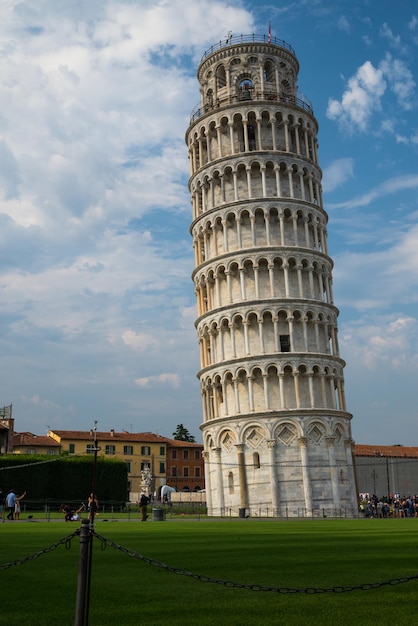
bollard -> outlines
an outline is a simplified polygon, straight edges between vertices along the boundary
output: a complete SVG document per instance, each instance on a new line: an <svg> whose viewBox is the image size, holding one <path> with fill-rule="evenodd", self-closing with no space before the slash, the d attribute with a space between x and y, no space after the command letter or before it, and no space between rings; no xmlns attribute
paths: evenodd
<svg viewBox="0 0 418 626"><path fill-rule="evenodd" d="M83 520L80 532L80 540L79 563L77 588L76 607L75 626L85 626L88 622L88 618L86 621L86 614L88 607L86 607L87 593L87 576L89 557L89 544L92 539L88 520Z"/></svg>

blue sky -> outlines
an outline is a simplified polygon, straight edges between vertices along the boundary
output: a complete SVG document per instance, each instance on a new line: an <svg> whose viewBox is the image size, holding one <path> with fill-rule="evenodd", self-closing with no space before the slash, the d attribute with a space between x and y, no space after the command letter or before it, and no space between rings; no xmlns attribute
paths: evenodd
<svg viewBox="0 0 418 626"><path fill-rule="evenodd" d="M196 307L191 278L193 255L189 231L191 212L187 183L189 172L184 136L191 111L200 99L196 68L206 48L232 34L266 34L271 21L272 34L291 44L300 61L299 90L311 100L319 125L319 155L323 173L324 204L329 216L329 247L334 260L334 299L340 310L339 333L340 353L347 363L345 371L347 405L353 414L352 433L357 443L418 445L418 159L418 7L412 0L388 1L314 0L264 3L215 0L106 1L3 0L0 13L0 406L12 404L17 430L45 434L48 428L89 430L97 419L99 430L153 431L169 437L181 422L200 440L201 402L198 382L199 354L194 325Z"/></svg>

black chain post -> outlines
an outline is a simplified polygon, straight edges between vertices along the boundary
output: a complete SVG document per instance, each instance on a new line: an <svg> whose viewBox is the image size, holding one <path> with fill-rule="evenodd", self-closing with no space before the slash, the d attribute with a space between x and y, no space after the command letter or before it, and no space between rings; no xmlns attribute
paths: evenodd
<svg viewBox="0 0 418 626"><path fill-rule="evenodd" d="M80 536L80 548L79 567L75 626L88 626L89 620L89 613L92 569L93 544L94 524L94 519L96 511L96 492L97 470L97 456L99 449L97 438L97 421L95 421L93 430L94 450L93 475L91 499L91 503L88 520L83 520Z"/></svg>
<svg viewBox="0 0 418 626"><path fill-rule="evenodd" d="M87 607L87 579L89 559L89 543L91 546L92 538L88 520L83 520L81 529L80 530L80 540L79 563L77 589L76 607L75 626L85 626L86 613Z"/></svg>

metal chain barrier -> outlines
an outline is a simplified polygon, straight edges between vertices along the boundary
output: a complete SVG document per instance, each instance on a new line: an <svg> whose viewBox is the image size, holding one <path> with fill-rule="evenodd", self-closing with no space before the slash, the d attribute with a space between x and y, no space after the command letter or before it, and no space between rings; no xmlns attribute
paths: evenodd
<svg viewBox="0 0 418 626"><path fill-rule="evenodd" d="M418 574L390 579L386 581L367 583L356 585L338 586L321 588L311 587L301 588L279 587L275 587L256 584L244 584L229 580L225 580L204 575L190 572L181 568L171 566L152 558L147 557L136 552L100 535L92 529L92 536L101 542L101 550L103 551L109 546L125 554L130 557L143 561L149 565L163 569L171 573L192 578L201 582L216 584L229 588L234 588L245 589L252 591L270 592L282 594L293 594L298 593L311 594L334 593L342 593L354 591L367 591L387 586L392 586L409 582L418 579ZM70 549L72 539L80 534L80 528L76 531L64 538L39 551L27 556L8 563L0 565L0 570L5 570L13 566L21 565L38 558L56 549L61 545L65 545L66 549Z"/></svg>
<svg viewBox="0 0 418 626"><path fill-rule="evenodd" d="M222 585L223 587L246 589L252 591L272 592L282 594L293 594L298 593L311 594L334 593L342 593L354 591L367 591L386 586L392 586L409 582L418 579L418 574L410 576L391 579L383 582L365 583L357 585L339 586L324 588L307 587L303 588L273 587L256 584L245 584L239 583L229 580L224 580L190 572L176 567L170 566L155 559L150 558L140 554L131 549L126 548L111 540L107 539L93 531L93 536L97 538L101 543L101 549L105 550L107 545L129 556L140 560L152 566L160 568L172 573L192 578L204 582Z"/></svg>
<svg viewBox="0 0 418 626"><path fill-rule="evenodd" d="M25 557L16 560L11 562L0 565L0 570L5 570L13 566L21 565L26 563L26 562L34 560L54 550L61 545L65 544L66 549L70 549L71 545L71 540L76 536L80 535L80 531L79 529L70 535L39 551Z"/></svg>

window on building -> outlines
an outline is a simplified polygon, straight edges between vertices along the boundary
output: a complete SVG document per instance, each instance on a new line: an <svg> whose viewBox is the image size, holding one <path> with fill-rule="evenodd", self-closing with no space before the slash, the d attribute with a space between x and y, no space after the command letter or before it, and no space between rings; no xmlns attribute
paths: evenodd
<svg viewBox="0 0 418 626"><path fill-rule="evenodd" d="M256 141L255 126L251 124L248 124L247 128L248 136L248 140L249 150L251 151L255 151L256 149Z"/></svg>
<svg viewBox="0 0 418 626"><path fill-rule="evenodd" d="M127 471L129 474L131 471L131 461L126 461Z"/></svg>
<svg viewBox="0 0 418 626"><path fill-rule="evenodd" d="M229 493L232 494L234 493L234 480L233 473L231 470L228 475L228 483Z"/></svg>
<svg viewBox="0 0 418 626"><path fill-rule="evenodd" d="M74 443L70 443L69 446L69 453L74 453L75 451L75 445Z"/></svg>
<svg viewBox="0 0 418 626"><path fill-rule="evenodd" d="M171 469L171 475L172 477L176 477L177 475L177 467L175 466L174 465Z"/></svg>
<svg viewBox="0 0 418 626"><path fill-rule="evenodd" d="M27 449L27 454L34 454L36 453L35 449Z"/></svg>
<svg viewBox="0 0 418 626"><path fill-rule="evenodd" d="M280 346L281 352L290 352L290 336L288 335L280 335Z"/></svg>
<svg viewBox="0 0 418 626"><path fill-rule="evenodd" d="M189 450L183 450L183 459L187 460L188 458L189 460Z"/></svg>
<svg viewBox="0 0 418 626"><path fill-rule="evenodd" d="M116 451L115 445L111 444L107 444L105 447L105 454L108 455L113 455L117 452Z"/></svg>
<svg viewBox="0 0 418 626"><path fill-rule="evenodd" d="M126 455L133 455L133 446L131 445L124 445L123 450L123 454Z"/></svg>
<svg viewBox="0 0 418 626"><path fill-rule="evenodd" d="M253 85L252 81L248 79L244 79L244 80L240 82L239 87L240 96L240 100L248 100L252 99L251 92L252 89L253 91Z"/></svg>
<svg viewBox="0 0 418 626"><path fill-rule="evenodd" d="M150 446L141 446L141 455L145 456L149 456L151 454L151 450Z"/></svg>
<svg viewBox="0 0 418 626"><path fill-rule="evenodd" d="M46 454L52 456L57 455L57 450L53 449L48 449L46 452Z"/></svg>
<svg viewBox="0 0 418 626"><path fill-rule="evenodd" d="M140 467L141 467L141 471L146 469L150 469L150 466L149 462L141 462Z"/></svg>
<svg viewBox="0 0 418 626"><path fill-rule="evenodd" d="M159 473L161 474L165 474L165 464L164 462L160 462L159 467Z"/></svg>
<svg viewBox="0 0 418 626"><path fill-rule="evenodd" d="M171 454L171 458L173 459L177 459L177 450L173 449L172 448Z"/></svg>
<svg viewBox="0 0 418 626"><path fill-rule="evenodd" d="M201 475L201 471L200 473L201 468L199 467L195 467L195 477L200 477Z"/></svg>
<svg viewBox="0 0 418 626"><path fill-rule="evenodd" d="M164 456L165 454L165 448L166 447L162 446L160 448L160 456Z"/></svg>
<svg viewBox="0 0 418 626"><path fill-rule="evenodd" d="M188 477L189 475L189 469L188 467L184 467L183 470L183 475L184 477Z"/></svg>
<svg viewBox="0 0 418 626"><path fill-rule="evenodd" d="M130 491L131 489L131 481L127 481L127 490Z"/></svg>
<svg viewBox="0 0 418 626"><path fill-rule="evenodd" d="M260 461L259 454L256 452L254 452L253 455L253 462L254 468L259 469L260 467Z"/></svg>
<svg viewBox="0 0 418 626"><path fill-rule="evenodd" d="M86 447L86 453L89 454L93 454L95 450L95 445L93 444L87 444Z"/></svg>
<svg viewBox="0 0 418 626"><path fill-rule="evenodd" d="M194 453L195 460L199 460L201 455L200 452L200 450L195 450L195 455Z"/></svg>

